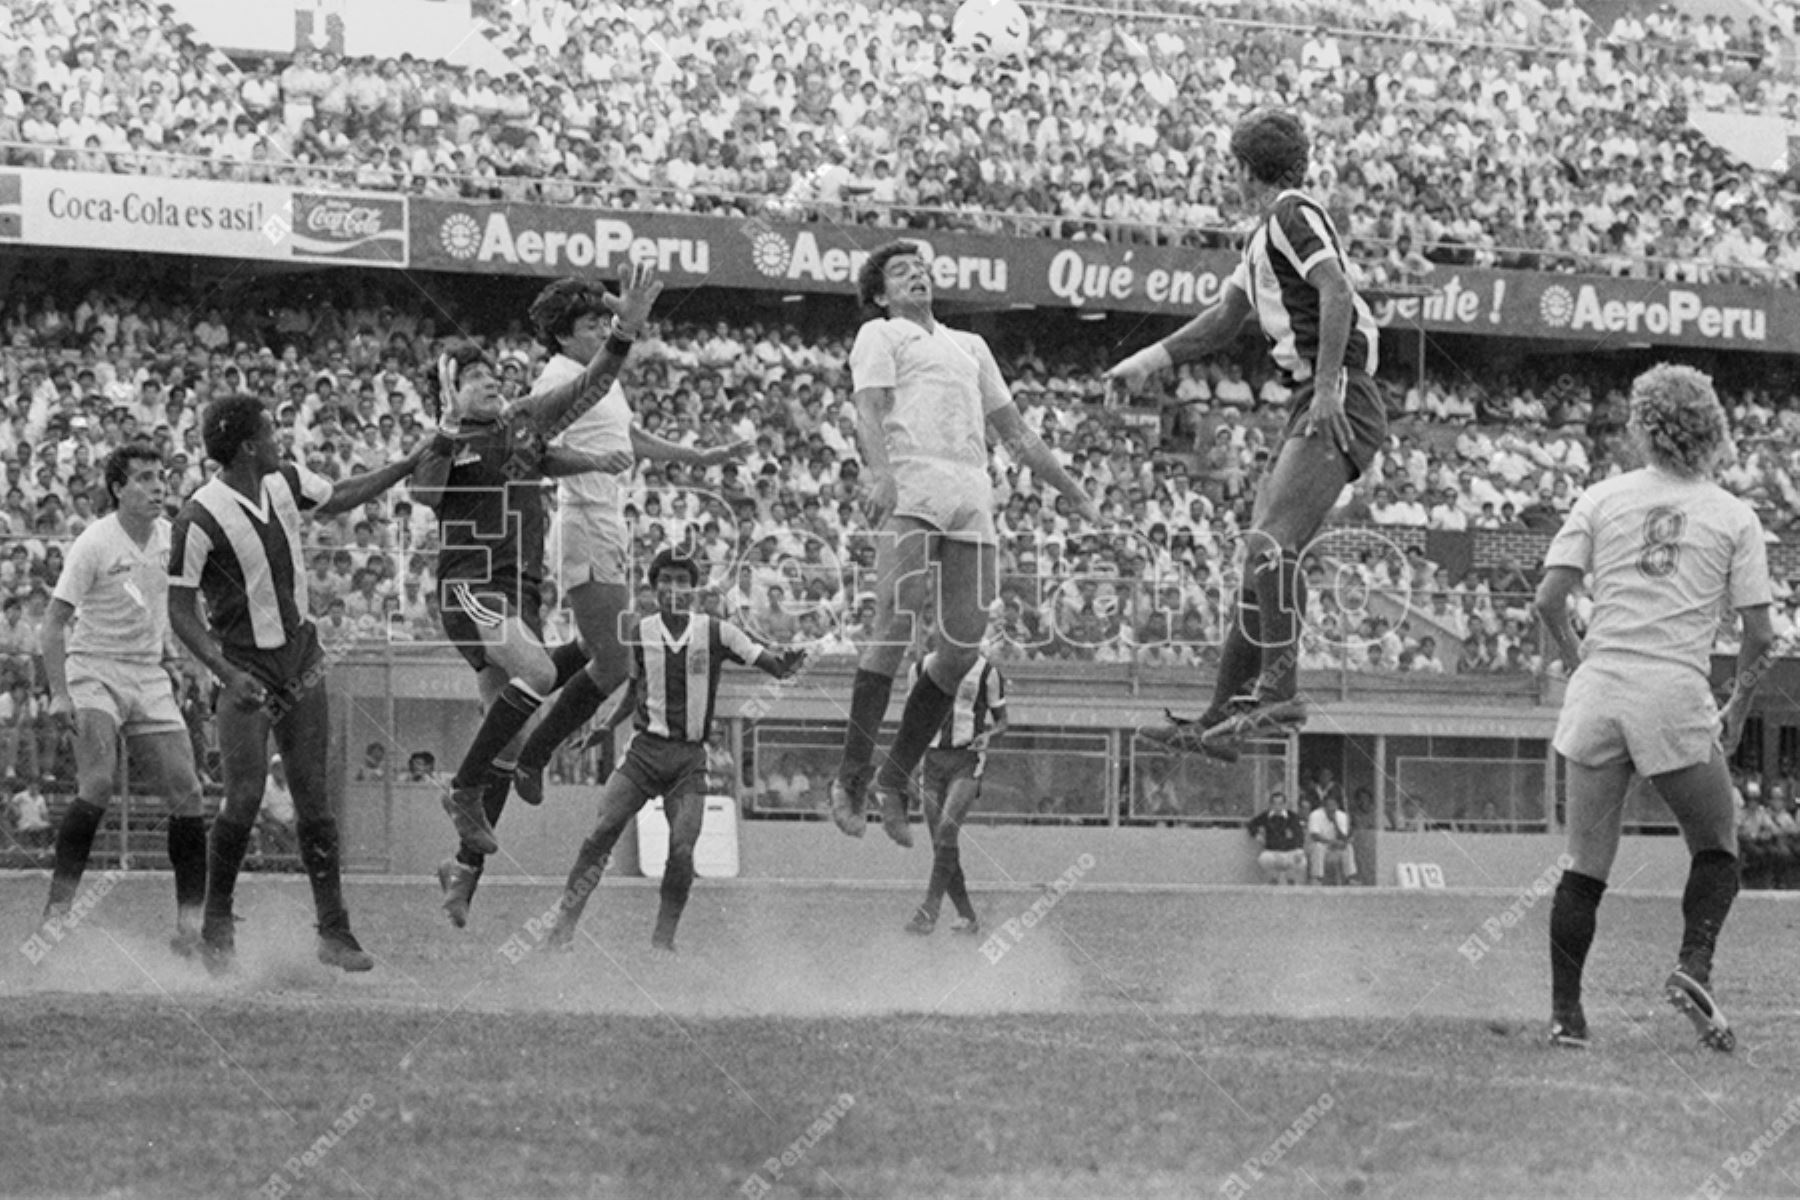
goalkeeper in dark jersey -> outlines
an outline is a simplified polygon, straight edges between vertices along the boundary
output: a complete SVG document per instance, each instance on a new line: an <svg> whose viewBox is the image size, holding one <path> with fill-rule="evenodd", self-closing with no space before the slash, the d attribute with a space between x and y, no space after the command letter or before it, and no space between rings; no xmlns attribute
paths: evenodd
<svg viewBox="0 0 1800 1200"><path fill-rule="evenodd" d="M509 406L502 401L494 365L471 343L457 343L439 358L437 385L440 432L414 476L413 493L437 512L439 523L438 583L444 632L477 672L488 715L455 773L444 801L461 841L457 856L438 870L452 923L462 925L486 856L499 849L492 830L510 788L510 772L495 766L509 757L518 722L495 719L502 706L531 710L584 666L586 656L576 642L550 650L543 644L541 614L547 520L545 479L589 471L624 472L632 466L629 452L591 454L549 445L558 434L601 398L619 372L661 289L651 266L634 266L618 298L608 298L615 319L606 341L582 373L563 385Z"/></svg>

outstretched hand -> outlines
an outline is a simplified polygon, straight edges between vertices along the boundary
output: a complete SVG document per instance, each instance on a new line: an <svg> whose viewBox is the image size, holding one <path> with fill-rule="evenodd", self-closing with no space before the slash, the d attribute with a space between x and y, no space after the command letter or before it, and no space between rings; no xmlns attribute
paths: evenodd
<svg viewBox="0 0 1800 1200"><path fill-rule="evenodd" d="M604 297L604 303L617 318L623 334L634 339L640 335L663 285L657 278L655 266L648 262L635 262L621 275L621 294L617 297L609 295Z"/></svg>
<svg viewBox="0 0 1800 1200"><path fill-rule="evenodd" d="M710 467L741 460L747 457L754 448L754 442L748 439L740 439L735 441L703 449L701 453L701 465Z"/></svg>
<svg viewBox="0 0 1800 1200"><path fill-rule="evenodd" d="M790 678L801 669L807 659L807 652L804 647L790 646L774 653L775 665L774 674L775 678L784 680Z"/></svg>

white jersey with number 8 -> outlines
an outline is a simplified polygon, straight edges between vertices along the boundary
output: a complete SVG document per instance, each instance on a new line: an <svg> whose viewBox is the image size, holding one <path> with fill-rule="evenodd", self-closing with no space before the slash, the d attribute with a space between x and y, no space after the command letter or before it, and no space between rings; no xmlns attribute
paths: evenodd
<svg viewBox="0 0 1800 1200"><path fill-rule="evenodd" d="M1598 660L1645 661L1681 666L1708 676L1712 648L1723 612L1772 602L1763 527L1750 506L1711 481L1683 477L1649 466L1594 485L1579 498L1547 552L1545 567L1572 567L1586 574L1594 611L1585 642L1584 664Z"/></svg>

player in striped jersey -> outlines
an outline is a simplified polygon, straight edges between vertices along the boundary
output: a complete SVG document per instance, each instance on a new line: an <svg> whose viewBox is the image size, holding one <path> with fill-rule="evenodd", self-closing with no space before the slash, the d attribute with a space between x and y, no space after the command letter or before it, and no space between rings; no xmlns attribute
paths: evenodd
<svg viewBox="0 0 1800 1200"><path fill-rule="evenodd" d="M628 470L633 460L628 448L592 452L550 445L551 440L603 399L615 380L661 289L651 265L633 265L618 297L603 297L615 316L604 338L592 338L592 361L566 381L509 406L502 401L493 364L471 343L455 343L439 360L437 399L441 429L413 486L414 495L438 513L440 547L437 573L444 631L475 670L486 711L443 800L458 833L459 849L438 870L446 914L461 928L487 856L499 850L492 828L504 807L513 774L511 763L521 731L547 695L579 674L588 657L576 641L549 651L543 644L541 614L547 522L545 479L596 471L614 474Z"/></svg>
<svg viewBox="0 0 1800 1200"><path fill-rule="evenodd" d="M1550 921L1553 1044L1583 1049L1589 1036L1580 998L1583 968L1595 931L1597 908L1619 845L1624 798L1634 774L1649 779L1677 819L1692 857L1682 904L1684 928L1675 969L1664 983L1667 999L1693 1022L1705 1046L1731 1051L1736 1037L1711 995L1710 973L1717 940L1739 887L1735 798L1726 760L1736 746L1774 642L1763 528L1755 512L1708 477L1729 444L1728 421L1708 378L1692 368L1661 364L1633 382L1628 430L1644 455L1646 466L1591 486L1579 498L1549 549L1536 603L1570 676L1554 743L1567 762L1568 867L1557 884ZM1728 606L1740 614L1743 628L1736 680L1721 721L1708 678L1719 615ZM1585 575L1594 604L1585 641L1577 641L1567 602Z"/></svg>
<svg viewBox="0 0 1800 1200"><path fill-rule="evenodd" d="M1141 731L1152 740L1232 759L1242 738L1300 725L1306 714L1297 694L1298 622L1304 608L1297 554L1315 535L1347 483L1361 477L1385 439L1385 404L1375 381L1378 330L1371 311L1350 285L1344 246L1323 206L1303 192L1311 145L1298 119L1290 113L1264 109L1246 115L1230 138L1244 200L1258 209L1259 221L1220 300L1170 336L1130 356L1106 372L1108 382L1131 392L1157 371L1227 350L1247 320L1254 317L1293 390L1282 446L1256 497L1247 533L1238 614L1227 634L1212 703L1196 721L1171 717L1171 727Z"/></svg>
<svg viewBox="0 0 1800 1200"><path fill-rule="evenodd" d="M693 610L694 593L705 577L699 562L666 549L653 560L648 579L656 593L658 610L639 619L631 646L631 688L624 703L635 716L636 737L601 792L599 822L582 845L558 905L558 916L547 941L550 946L568 948L588 897L598 883L605 862L629 821L653 797L662 795L670 832L669 854L661 885L661 904L651 944L672 952L675 932L693 881L693 852L700 833L704 808L705 744L710 735L721 671L727 661L751 665L780 680L791 676L804 661L804 650L794 647L778 650L761 647L735 625Z"/></svg>
<svg viewBox="0 0 1800 1200"><path fill-rule="evenodd" d="M177 661L168 619L170 523L163 517L164 468L161 456L149 443L140 442L113 449L103 464L103 478L110 513L86 528L71 545L45 619L40 643L51 697L50 717L73 732L78 792L59 825L45 920L67 918L116 778L119 733L125 733L131 757L144 767L170 806L167 842L177 901L177 933L170 946L185 957L198 952L206 876L206 832L192 746L168 673Z"/></svg>
<svg viewBox="0 0 1800 1200"><path fill-rule="evenodd" d="M596 471L563 477L559 489L559 587L573 615L582 646L589 656L587 669L567 682L520 749L513 787L529 805L542 802L544 770L560 744L582 727L629 674L628 656L620 636L620 622L630 602L627 560L628 535L623 516L625 475ZM606 335L609 297L602 288L585 279L569 278L548 285L531 304L530 319L540 342L551 353L532 391L533 398L566 385L597 355ZM748 452L754 444L746 441L706 448L690 447L658 437L637 425L624 388L615 379L599 402L568 423L558 442L567 449L603 456L629 451L634 460L674 462L703 468L721 464Z"/></svg>
<svg viewBox="0 0 1800 1200"><path fill-rule="evenodd" d="M341 891L338 828L330 809L326 780L329 721L322 648L308 612L308 590L301 543L301 513L331 515L355 509L403 480L423 457L424 449L375 471L333 483L298 465L282 463L271 414L255 395L231 395L211 402L201 416L201 432L207 455L223 467L219 474L196 490L179 512L171 530L169 612L175 635L225 686L216 715L225 791L224 805L210 832L201 950L209 970L228 971L234 957L233 902L235 883L262 804L271 732L287 766L301 858L309 877L317 913L320 961L350 971L369 970L374 963L352 934Z"/></svg>
<svg viewBox="0 0 1800 1200"><path fill-rule="evenodd" d="M934 930L943 898L947 894L960 917L952 926L953 933L978 933L979 924L968 894L959 854L959 827L979 794L988 748L1008 727L1004 678L998 667L980 654L958 684L953 707L944 717L940 735L926 751L923 760L923 787L925 811L935 853L926 897L904 929L911 934L928 935ZM915 685L920 674L928 669L927 660L920 660L913 669Z"/></svg>

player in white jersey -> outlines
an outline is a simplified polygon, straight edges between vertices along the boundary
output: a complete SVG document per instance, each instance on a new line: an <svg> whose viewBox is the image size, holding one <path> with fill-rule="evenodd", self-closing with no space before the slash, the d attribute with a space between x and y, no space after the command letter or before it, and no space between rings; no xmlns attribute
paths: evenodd
<svg viewBox="0 0 1800 1200"><path fill-rule="evenodd" d="M978 796L990 746L1008 727L1004 677L999 668L980 654L958 685L953 706L923 759L924 808L935 854L926 897L904 928L909 933L928 936L935 928L943 900L947 894L959 916L951 931L972 936L979 931L979 923L967 891L958 845L961 825ZM914 664L914 685L925 663Z"/></svg>
<svg viewBox="0 0 1800 1200"><path fill-rule="evenodd" d="M915 243L899 241L872 251L858 272L858 299L879 314L860 327L851 352L852 387L869 484L870 523L884 535L877 542L876 632L859 656L842 759L831 789L831 814L842 831L860 837L867 826L862 810L879 727L887 711L895 674L916 632L911 621L923 610L930 565L938 568L938 647L909 695L892 747L873 775L885 830L898 844L909 847L908 778L953 702L956 687L977 657L997 585L997 547L988 464L988 429L992 429L1016 461L1066 496L1085 520L1099 522L1098 507L1020 416L988 345L979 335L942 327L933 316L931 266Z"/></svg>
<svg viewBox="0 0 1800 1200"><path fill-rule="evenodd" d="M1580 497L1550 548L1536 602L1570 677L1554 743L1567 762L1567 822L1570 859L1555 893L1550 924L1553 1044L1585 1048L1588 1030L1581 1004L1581 975L1594 933L1596 910L1617 851L1624 798L1634 772L1651 780L1680 825L1693 858L1683 899L1684 930L1676 967L1664 985L1670 1002L1693 1020L1704 1044L1721 1051L1733 1049L1736 1037L1709 991L1714 945L1739 888L1735 804L1725 758L1735 749L1774 639L1768 610L1772 599L1761 524L1749 506L1709 480L1710 472L1729 439L1726 418L1707 376L1688 367L1660 365L1633 382L1629 428L1648 465L1591 487ZM1725 606L1737 610L1744 626L1735 685L1721 720L1708 681L1712 641ZM1594 603L1586 640L1578 641L1569 616L1569 597L1585 576Z"/></svg>
<svg viewBox="0 0 1800 1200"><path fill-rule="evenodd" d="M1349 282L1346 250L1325 208L1303 191L1310 155L1310 139L1294 114L1264 109L1247 114L1232 131L1231 146L1243 199L1261 218L1219 300L1176 332L1119 362L1105 374L1108 382L1133 391L1152 373L1229 349L1252 317L1267 340L1271 355L1294 389L1277 458L1258 489L1248 530L1237 613L1227 632L1211 705L1193 721L1171 716L1171 728L1144 729L1143 736L1165 744L1235 760L1241 739L1303 724L1306 708L1298 694L1299 620L1305 609L1299 558L1334 506L1346 483L1362 476L1386 438L1386 408L1376 381L1378 330L1373 314Z"/></svg>
<svg viewBox="0 0 1800 1200"><path fill-rule="evenodd" d="M789 677L804 661L804 650L762 648L733 624L692 610L695 590L705 579L701 564L665 548L650 565L649 580L657 596L657 611L639 617L631 642L631 693L621 711L635 715L637 734L601 792L599 821L580 849L557 908L557 918L546 942L553 948L568 948L583 910L610 853L632 818L653 797L662 795L671 839L662 881L659 914L652 940L654 948L674 951L674 936L694 878L693 853L702 827L706 755L722 668L727 661L751 665L780 680Z"/></svg>
<svg viewBox="0 0 1800 1200"><path fill-rule="evenodd" d="M599 401L552 435L561 447L609 465L607 469L564 476L559 482L560 567L556 581L573 614L580 640L589 657L587 669L564 686L518 753L513 785L523 801L536 805L543 799L543 772L558 747L592 717L606 697L626 680L628 665L619 623L630 602L627 532L623 512L627 475L609 464L643 459L704 467L722 464L749 451L751 442L704 448L685 446L650 434L637 425L623 385L615 378ZM577 379L605 343L611 311L604 288L590 281L570 277L549 285L536 297L528 313L539 341L553 355L544 366L530 394L535 398ZM523 729L529 713L519 716L513 730ZM511 712L495 717L510 724Z"/></svg>
<svg viewBox="0 0 1800 1200"><path fill-rule="evenodd" d="M191 742L175 696L171 672L180 661L168 617L170 523L163 517L164 467L159 452L142 442L116 448L106 458L101 475L112 511L85 529L72 544L55 588L40 638L51 697L51 717L74 732L77 792L58 829L45 921L66 921L115 783L119 733L170 807L167 838L177 898L177 934L170 945L185 957L199 953L206 880L206 832Z"/></svg>

